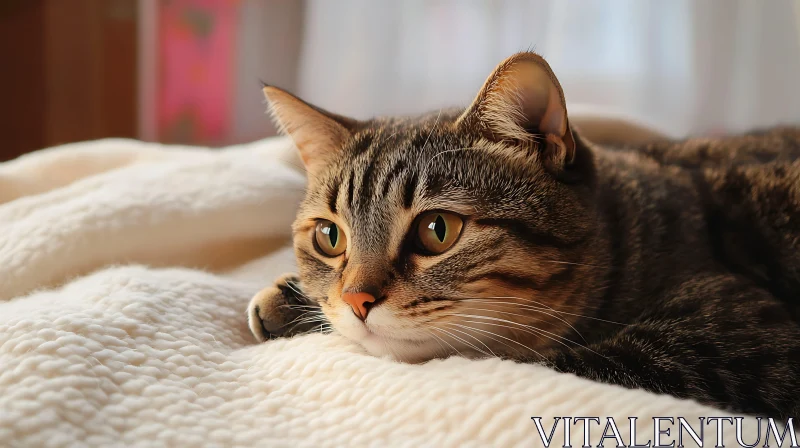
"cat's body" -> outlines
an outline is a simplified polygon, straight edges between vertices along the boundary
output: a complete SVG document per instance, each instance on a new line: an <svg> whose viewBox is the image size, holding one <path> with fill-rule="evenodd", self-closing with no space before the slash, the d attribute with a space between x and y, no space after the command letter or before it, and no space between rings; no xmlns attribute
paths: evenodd
<svg viewBox="0 0 800 448"><path fill-rule="evenodd" d="M318 308L336 329L374 353L412 362L463 352L534 362L600 381L692 398L714 405L776 417L796 416L800 407L800 239L800 130L782 129L726 139L661 142L626 148L599 147L569 128L560 88L543 59L525 52L501 64L467 111L438 113L417 119L356 122L315 109L275 89L266 91L280 124L296 141L310 173L309 191L295 225L295 244L301 277L287 277L252 300L250 326L259 338L303 332L318 325L302 315Z"/></svg>
<svg viewBox="0 0 800 448"><path fill-rule="evenodd" d="M608 258L601 263L607 267L607 290L595 299L589 316L631 324L621 327L591 319L578 320L574 327L589 341L588 347L545 354L548 364L560 370L607 382L657 391L756 414L786 417L800 414L800 298L800 129L777 129L748 135L714 139L694 139L617 149L595 147L593 152L598 178L595 196L599 220L603 220Z"/></svg>

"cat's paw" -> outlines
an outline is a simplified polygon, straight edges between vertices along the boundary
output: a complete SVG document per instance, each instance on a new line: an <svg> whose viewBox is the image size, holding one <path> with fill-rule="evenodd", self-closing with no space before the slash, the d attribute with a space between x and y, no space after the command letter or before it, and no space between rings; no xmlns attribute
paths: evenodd
<svg viewBox="0 0 800 448"><path fill-rule="evenodd" d="M284 274L273 285L263 289L252 298L248 307L248 321L250 330L259 342L263 342L270 338L287 337L308 332L318 328L324 319L318 305L302 293L299 280L296 274Z"/></svg>

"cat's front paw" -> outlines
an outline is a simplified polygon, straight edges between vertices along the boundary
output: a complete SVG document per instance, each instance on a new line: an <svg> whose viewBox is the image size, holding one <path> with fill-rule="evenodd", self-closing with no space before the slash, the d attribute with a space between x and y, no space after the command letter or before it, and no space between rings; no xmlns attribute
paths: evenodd
<svg viewBox="0 0 800 448"><path fill-rule="evenodd" d="M259 342L263 342L270 338L287 337L308 332L319 328L324 318L318 305L302 293L298 277L294 274L285 274L278 279L274 285L263 289L252 298L248 307L248 321L250 330Z"/></svg>

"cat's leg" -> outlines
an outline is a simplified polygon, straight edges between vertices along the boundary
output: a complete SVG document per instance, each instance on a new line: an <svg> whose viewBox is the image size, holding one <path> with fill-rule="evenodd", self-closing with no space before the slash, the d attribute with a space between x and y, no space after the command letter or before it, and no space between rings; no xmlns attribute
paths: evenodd
<svg viewBox="0 0 800 448"><path fill-rule="evenodd" d="M800 397L796 392L800 386L800 327L784 304L762 289L743 279L726 275L705 277L687 282L674 290L658 312L622 328L619 332L605 340L572 350L566 349L546 354L544 359L530 357L529 362L539 362L561 372L572 373L592 380L692 399L717 407L775 417L785 417L800 414Z"/></svg>
<svg viewBox="0 0 800 448"><path fill-rule="evenodd" d="M263 289L252 298L248 307L248 321L251 331L257 340L261 342L271 338L280 337L288 337L309 332L318 329L325 319L317 303L303 294L300 280L296 274L283 274L273 285Z"/></svg>

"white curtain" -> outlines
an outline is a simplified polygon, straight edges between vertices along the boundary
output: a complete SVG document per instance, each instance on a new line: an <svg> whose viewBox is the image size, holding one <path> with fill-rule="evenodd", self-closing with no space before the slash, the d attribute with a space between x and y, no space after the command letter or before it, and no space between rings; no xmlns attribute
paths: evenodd
<svg viewBox="0 0 800 448"><path fill-rule="evenodd" d="M515 0L497 1L431 0L307 0L300 68L299 93L310 102L338 112L362 118L375 115L415 113L468 103L497 62L515 52L531 48L550 61L564 88L569 104L607 108L651 121L676 135L739 131L782 123L800 124L800 0L592 0Z"/></svg>

